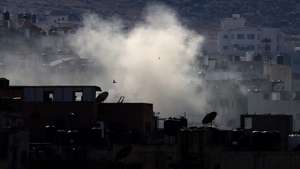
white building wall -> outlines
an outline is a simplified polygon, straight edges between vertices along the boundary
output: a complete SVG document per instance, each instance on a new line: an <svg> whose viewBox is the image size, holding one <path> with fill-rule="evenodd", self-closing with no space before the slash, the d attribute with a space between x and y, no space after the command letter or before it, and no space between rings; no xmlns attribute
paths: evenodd
<svg viewBox="0 0 300 169"><path fill-rule="evenodd" d="M253 52L257 53L259 50L260 46L260 33L257 29L253 28L242 28L240 29L229 30L221 31L219 34L218 39L219 37L218 44L219 51L221 54L228 55L245 55L246 52Z"/></svg>
<svg viewBox="0 0 300 169"><path fill-rule="evenodd" d="M221 23L221 28L226 30L227 29L233 29L237 28L244 27L246 23L246 19L242 17L238 14L233 14L231 18L225 18Z"/></svg>
<svg viewBox="0 0 300 169"><path fill-rule="evenodd" d="M244 22L244 18L236 18L226 18L222 21L221 25L222 29L218 34L218 50L221 55L229 55L244 56L248 53L257 53L265 55L272 55L276 60L275 56L292 52L292 46L286 43L285 38L284 40L285 35L279 30L281 29L273 28L247 27Z"/></svg>
<svg viewBox="0 0 300 169"><path fill-rule="evenodd" d="M261 53L261 54L266 53L271 53L272 55L276 55L281 53L285 53L288 51L284 45L284 36L278 29L266 28L261 29L259 28L255 28L246 27L242 28L228 30L224 30L219 32L218 41L218 46L220 53L232 55L245 55L246 52L250 52ZM265 46L270 46L269 51ZM264 41L266 38L269 42Z"/></svg>

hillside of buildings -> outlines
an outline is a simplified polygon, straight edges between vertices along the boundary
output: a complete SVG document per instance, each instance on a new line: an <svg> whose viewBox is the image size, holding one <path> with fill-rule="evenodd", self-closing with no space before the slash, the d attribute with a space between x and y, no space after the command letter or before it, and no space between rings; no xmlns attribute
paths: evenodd
<svg viewBox="0 0 300 169"><path fill-rule="evenodd" d="M185 23L197 29L201 29L204 26L214 27L219 24L220 20L225 17L229 17L233 13L238 13L245 17L249 22L249 24L280 28L289 33L299 33L298 27L300 26L300 3L296 0L272 0L274 1L266 0L257 1L249 0L183 0L185 1L179 0L176 1L172 0L159 0L155 1L149 0L137 0L133 1L127 0L115 0L111 1L105 0L42 0L44 1L36 0L1 0L0 5L12 10L25 11L23 10L33 11L42 14L51 11L62 13L80 14L89 11L95 12L104 17L116 16L120 16L130 23L131 23L138 19L140 13L147 4L155 2L166 4L176 10L176 11Z"/></svg>
<svg viewBox="0 0 300 169"><path fill-rule="evenodd" d="M80 169L121 168L146 169L150 168L165 169L236 169L265 169L300 168L300 33L299 28L300 3L295 0L264 0L260 1L248 0L159 0L155 2L167 4L176 11L181 21L204 36L205 40L202 44L195 43L186 49L182 47L187 45L190 38L179 38L179 43L172 44L177 38L165 41L163 35L168 34L172 37L182 37L181 33L164 31L159 30L158 38L152 33L144 33L138 36L147 42L128 38L124 42L133 41L137 43L116 43L117 40L123 42L123 38L113 38L119 31L101 32L106 26L101 25L86 30L95 34L86 34L81 28L89 27L82 24L81 14L94 11L103 17L120 16L128 26L139 20L146 4L154 1L147 0L0 0L0 89L0 169ZM192 65L184 60L191 57L196 63ZM168 49L171 53L152 47L152 45ZM201 46L202 52L195 51L197 45ZM81 42L75 46L70 40Z"/></svg>

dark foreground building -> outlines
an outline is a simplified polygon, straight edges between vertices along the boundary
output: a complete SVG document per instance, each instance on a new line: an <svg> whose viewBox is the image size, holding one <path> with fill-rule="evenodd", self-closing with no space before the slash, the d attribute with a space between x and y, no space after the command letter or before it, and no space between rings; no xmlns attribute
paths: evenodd
<svg viewBox="0 0 300 169"><path fill-rule="evenodd" d="M296 149L290 149L289 147L293 146L290 141L292 138L298 146L300 143L296 138L300 139L298 134L292 134L293 130L292 129L293 123L292 116L288 115L273 115L267 114L265 115L241 115L241 128L236 130L222 130L215 128L207 127L186 129L179 132L178 151L178 168L194 168L217 169L237 169L241 168L246 169L295 169L300 167L300 152Z"/></svg>
<svg viewBox="0 0 300 169"><path fill-rule="evenodd" d="M0 156L2 160L15 161L7 164L9 168L45 168L45 166L50 166L50 168L69 168L71 164L75 168L89 167L87 164L89 160L94 158L96 161L98 157L91 154L96 153L110 151L115 143L122 144L130 144L134 139L134 143L141 143L146 141L153 131L155 127L152 104L140 103L105 103L97 98L101 92L101 88L97 86L13 86L9 85L9 80L2 78L0 82L0 132L1 137L0 148L1 152ZM51 163L52 160L61 161L61 163Z"/></svg>
<svg viewBox="0 0 300 169"><path fill-rule="evenodd" d="M10 86L8 80L3 78L0 83L0 167L10 169L63 169L67 168L78 169L118 169L122 168L131 169L238 169L296 169L300 168L300 133L293 132L293 117L289 115L273 115L269 114L257 115L246 114L241 116L241 128L234 130L224 130L212 127L188 127L188 122L186 118L167 118L164 122L164 128L158 128L158 122L159 118L154 116L153 105L146 103L106 103L100 98L101 88L97 86Z"/></svg>

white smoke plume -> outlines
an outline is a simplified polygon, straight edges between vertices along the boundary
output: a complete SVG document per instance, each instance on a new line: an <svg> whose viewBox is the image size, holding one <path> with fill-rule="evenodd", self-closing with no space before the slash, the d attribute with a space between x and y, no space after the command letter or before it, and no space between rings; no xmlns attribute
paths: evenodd
<svg viewBox="0 0 300 169"><path fill-rule="evenodd" d="M84 25L75 35L70 38L71 45L76 52L81 57L95 59L102 71L94 78L94 82L98 83L103 89L108 89L111 95L110 101L116 101L118 97L125 96L125 101L130 102L146 102L153 103L155 111L160 112L164 116L169 116L178 113L181 115L185 112L196 115L203 111L206 104L205 94L198 91L202 84L197 74L197 70L194 68L197 60L197 56L201 55L201 46L203 41L203 37L182 25L175 13L170 9L164 6L153 5L147 8L142 21L135 24L132 28L126 29L122 23L122 21L117 19L105 20L95 15L90 15L85 18Z"/></svg>
<svg viewBox="0 0 300 169"><path fill-rule="evenodd" d="M9 79L12 85L98 85L104 90L109 91L110 96L107 102L116 102L120 96L125 96L125 102L142 102L153 103L155 112L160 112L160 117L178 116L186 114L190 125L199 125L205 114L212 111L218 111L216 122L219 127L237 127L238 114L245 111L236 100L240 100L240 92L235 92L237 88L242 86L238 83L226 83L218 80L224 79L224 73L210 73L211 77L216 82L207 82L210 78L206 74L206 80L201 79L198 68L198 58L202 55L201 50L204 38L181 23L179 18L174 11L163 5L153 5L146 8L140 21L128 28L119 18L104 19L96 15L86 15L82 27L76 33L69 36L46 36L33 38L33 42L29 43L24 38L18 37L13 40L7 35L10 45L5 44L5 48L0 48L0 75ZM237 77L233 70L228 77Z"/></svg>

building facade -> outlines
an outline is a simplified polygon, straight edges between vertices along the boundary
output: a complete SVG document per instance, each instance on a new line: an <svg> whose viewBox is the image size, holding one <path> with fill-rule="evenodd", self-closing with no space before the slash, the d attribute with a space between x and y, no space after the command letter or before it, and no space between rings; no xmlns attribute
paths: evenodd
<svg viewBox="0 0 300 169"><path fill-rule="evenodd" d="M231 57L229 58L236 59L237 56L242 60L263 60L267 62L271 63L283 62L289 62L281 59L279 56L288 54L294 50L286 43L285 38L285 34L280 31L281 30L276 28L254 27L250 27L246 24L246 20L239 15L233 15L233 18L226 18L221 22L222 28L218 35L218 50L221 55Z"/></svg>

